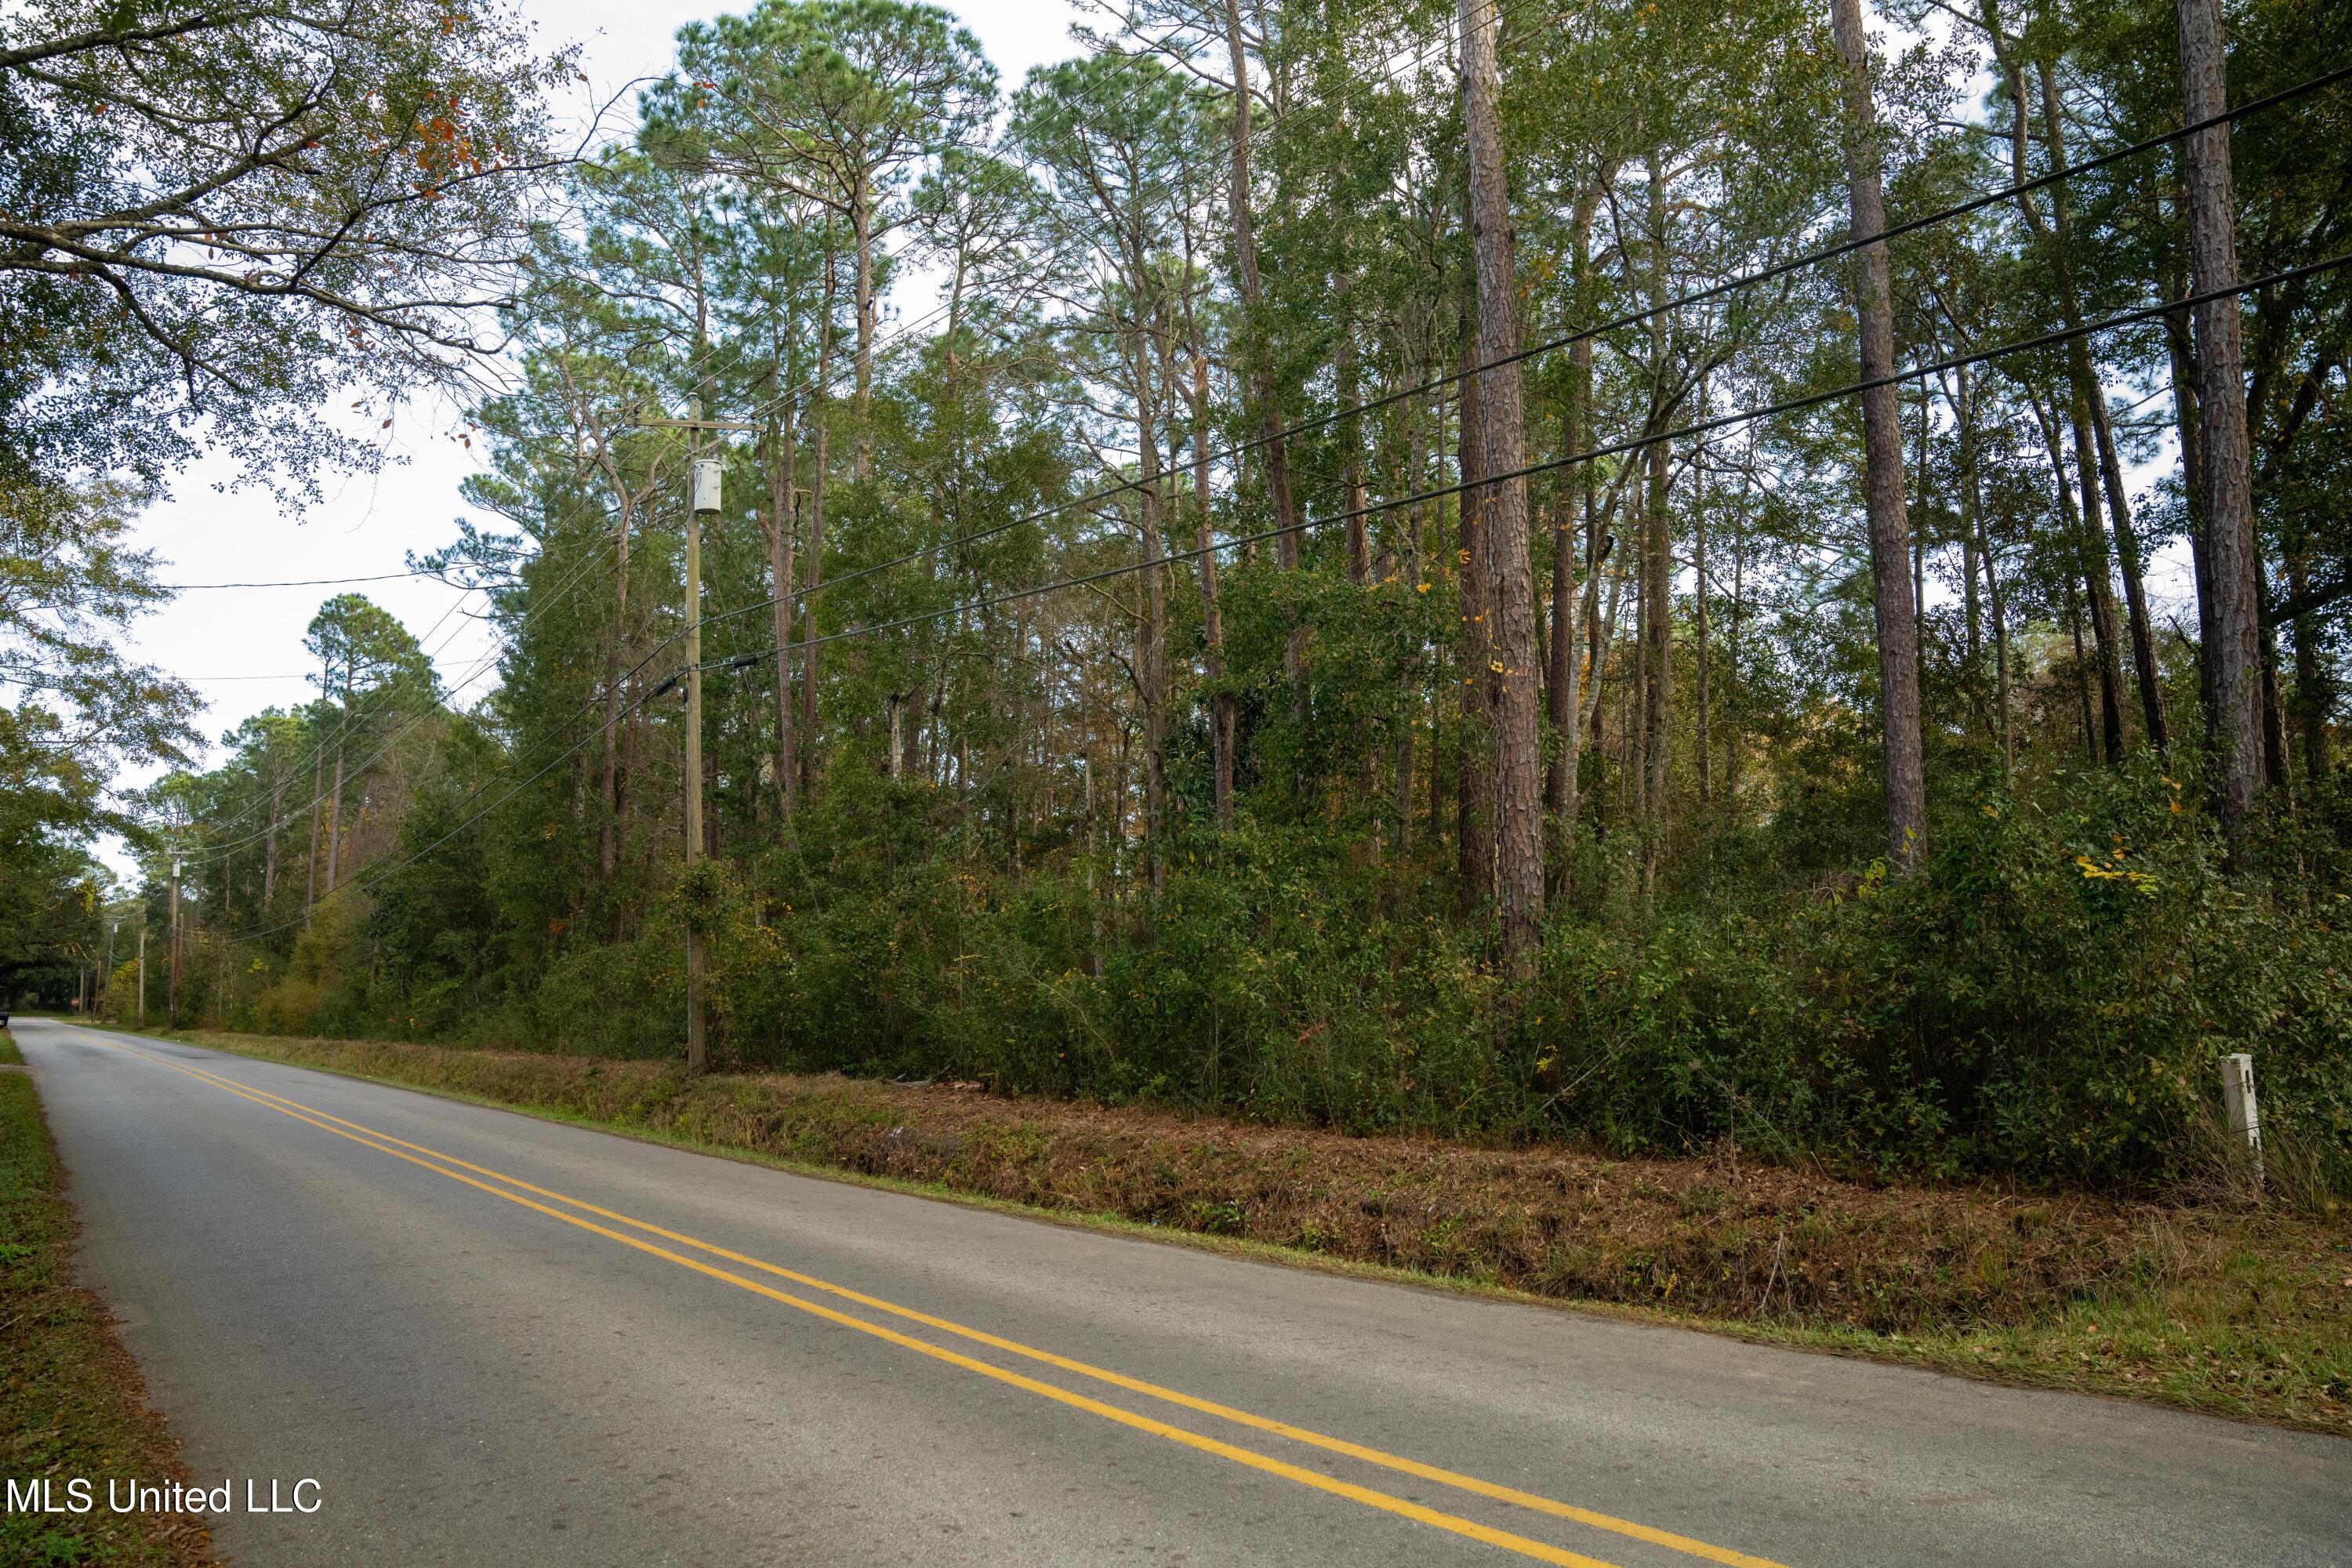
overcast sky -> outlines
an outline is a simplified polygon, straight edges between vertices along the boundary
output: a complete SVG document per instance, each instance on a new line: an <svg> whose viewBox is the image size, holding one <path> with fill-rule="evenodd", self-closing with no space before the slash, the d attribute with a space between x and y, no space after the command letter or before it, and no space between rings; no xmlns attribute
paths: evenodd
<svg viewBox="0 0 2352 1568"><path fill-rule="evenodd" d="M439 547L454 538L453 519L467 513L458 484L475 467L473 454L446 437L455 412L446 405L405 410L390 434L404 462L370 477L327 476L320 504L284 510L265 495L221 489L234 472L229 464L198 463L140 521L137 542L160 555L162 582L184 584L355 577L404 571L406 552ZM483 601L428 578L330 586L194 591L136 624L131 642L137 655L190 680L210 704L199 727L213 741L259 710L308 699L302 632L322 599L337 592L361 592L396 615L424 642L455 702L476 700L496 682L495 643L478 618ZM666 70L677 27L731 7L626 4L613 0L520 0L547 47L579 41L596 98L610 98L635 78ZM1009 92L1033 66L1078 53L1068 28L1081 12L1076 0L947 0L981 42ZM133 871L121 843L109 839L100 849L120 873ZM899 300L912 315L928 307L925 300Z"/></svg>

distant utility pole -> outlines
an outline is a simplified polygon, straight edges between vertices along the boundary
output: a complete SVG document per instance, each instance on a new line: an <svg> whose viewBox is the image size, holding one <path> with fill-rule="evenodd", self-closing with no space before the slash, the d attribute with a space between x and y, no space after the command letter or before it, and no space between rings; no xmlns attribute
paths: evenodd
<svg viewBox="0 0 2352 1568"><path fill-rule="evenodd" d="M145 962L147 931L143 917L139 935L139 962L137 1021L140 1027L143 1028L146 1021L147 972Z"/></svg>
<svg viewBox="0 0 2352 1568"><path fill-rule="evenodd" d="M102 997L110 987L113 959L114 940L121 922L118 919L108 921L107 938L99 986L99 994Z"/></svg>
<svg viewBox="0 0 2352 1568"><path fill-rule="evenodd" d="M721 510L721 459L700 456L704 432L720 430L758 432L758 425L707 419L699 398L689 398L685 419L650 418L636 421L645 426L685 429L689 437L691 489L685 548L686 683L687 695L685 863L690 868L702 858L704 847L700 579L700 528L704 516L717 517ZM698 925L689 924L688 938L688 1068L698 1074L708 1066L703 996L704 938Z"/></svg>

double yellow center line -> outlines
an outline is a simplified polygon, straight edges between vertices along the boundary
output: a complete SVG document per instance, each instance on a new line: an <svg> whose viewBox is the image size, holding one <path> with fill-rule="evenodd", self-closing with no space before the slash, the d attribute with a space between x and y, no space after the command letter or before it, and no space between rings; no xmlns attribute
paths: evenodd
<svg viewBox="0 0 2352 1568"><path fill-rule="evenodd" d="M1735 1568L1782 1568L1764 1559L1307 1429L1055 1353L834 1284L544 1187L207 1071L89 1035L88 1038L468 1186L698 1274L1033 1394L1303 1486L1542 1562L1575 1568L1616 1568L1613 1564L1307 1468L1123 1408L923 1340L703 1260L710 1258L910 1323L1211 1417L1376 1467Z"/></svg>

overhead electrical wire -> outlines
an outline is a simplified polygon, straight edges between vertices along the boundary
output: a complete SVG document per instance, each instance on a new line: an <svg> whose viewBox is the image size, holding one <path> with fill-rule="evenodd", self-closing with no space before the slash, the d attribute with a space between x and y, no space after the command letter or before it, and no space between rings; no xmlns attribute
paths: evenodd
<svg viewBox="0 0 2352 1568"><path fill-rule="evenodd" d="M2352 251L2256 279L1999 345L1905 368L1887 374L1698 420L1675 429L1660 431L1363 506L1294 525L1301 532L1648 447L1824 405L1874 389L2057 345L2100 332L2155 319L2200 303L2276 287L2352 264ZM1040 584L984 596L869 626L849 628L702 664L696 668L740 668L783 652L919 625L977 609L994 607L1236 548L1275 540L1292 531L1277 527Z"/></svg>
<svg viewBox="0 0 2352 1568"><path fill-rule="evenodd" d="M425 703L381 737L375 749L352 770L362 774L387 752L399 738L431 711L456 712L439 694L393 685L369 694L378 700L372 707L345 708L333 732L320 734L314 748L314 764L322 764L329 746L340 748L345 740L383 712L408 699L423 695ZM307 802L276 818L268 827L230 840L210 842L180 857L184 870L225 860L235 851L263 840L280 828L299 821L328 800L331 792L321 790ZM494 647L465 677L448 687L452 696L481 679L505 651ZM417 641L427 660L438 649L423 647L472 592L484 591L478 587L469 587ZM597 558L591 556L577 572L553 591L554 596L530 613L536 614L557 605ZM259 796L240 812L208 829L216 833L253 816L268 800Z"/></svg>
<svg viewBox="0 0 2352 1568"><path fill-rule="evenodd" d="M294 587L334 586L427 577L448 581L442 572L432 570L412 570L401 572L337 578L186 584L161 584L154 585L163 591L176 593L229 590L270 589Z"/></svg>
<svg viewBox="0 0 2352 1568"><path fill-rule="evenodd" d="M2056 345L2210 301L2273 288L2352 264L2352 251L2252 279L1980 350L1747 409L1731 411L1675 430L1658 432L1339 513L1297 525L1303 531L1486 487L1834 402L1866 391ZM980 607L998 606L1198 558L1202 554L1270 541L1289 531L1274 529L977 599L884 623L831 633L690 668L702 669L744 668L782 652L910 626ZM332 889L319 901L350 889L373 886L432 853L519 795L609 727L670 689L688 670L682 669L584 734L508 792L403 859ZM306 914L264 928L218 935L230 942L254 941L307 921Z"/></svg>
<svg viewBox="0 0 2352 1568"><path fill-rule="evenodd" d="M2034 338L1910 368L1879 380L1854 383L1756 409L1735 411L1675 431L1659 433L1526 466L1512 472L1434 489L1316 520L1214 542L1209 546L1168 552L1152 563L1136 563L1001 595L963 601L944 609L784 642L751 653L708 660L677 670L651 693L634 701L585 733L523 783L530 783L616 721L672 688L688 671L745 668L766 658L844 639L911 626L979 608L1031 598L1066 587L1080 585L1141 571L1149 564L1167 564L1192 560L1202 555L1318 529L1356 517L1374 514L1477 488L1564 468L1731 426L1816 405L1883 384L1893 384L2065 342L2081 336L2162 316L2207 300L2267 287L2340 267L2352 258L2337 257L2228 289L2170 301ZM1511 354L1431 377L1416 385L1232 444L1214 455L1214 459L1230 459L1270 442L1322 428L1333 423L1457 382L1472 374L1516 363L1633 325L1663 312L1681 309L1847 255L1865 245L1910 234L1986 208L2175 142L2212 126L2230 122L2352 78L2351 64L2202 120L2095 156L1888 227L1882 233L1843 240L1620 317L1612 321L1528 347ZM914 563L950 549L971 543L1140 488L1143 480L1123 480L1050 508L963 535L885 562L873 563L793 591L793 599L799 600L894 567ZM575 710L501 772L511 772L597 702L609 700L613 688L606 688ZM682 629L665 638L613 685L615 689L641 673L661 651L684 637ZM774 597L698 620L702 626L774 606L779 598ZM814 386L805 384L765 401L754 416L768 413ZM466 826L515 795L511 792L467 821ZM900 338L912 332L920 322L913 322L892 336ZM462 805L478 797L490 781L486 780ZM1339 101L1332 99L1316 107L1328 108ZM237 941L266 933L246 933ZM1426 49L1413 63L1426 58Z"/></svg>
<svg viewBox="0 0 2352 1568"><path fill-rule="evenodd" d="M360 763L357 771L363 772L388 751L397 738L432 711L457 712L435 693L425 706L383 737L376 750ZM181 857L184 868L225 860L229 853L267 837L275 827L223 844L208 844L195 852ZM593 565L601 553L611 547L609 542L599 540L597 553L551 593L555 596L532 605L524 614L523 626L563 602L576 587L587 565ZM327 745L339 745L356 725L373 713L357 713L346 709L334 733L320 736L316 743L314 763L323 760ZM487 673L508 650L502 647L495 647L464 678L448 688L452 694L462 690ZM327 794L322 792L279 820L276 826L296 822L327 800ZM706 344L698 356L685 368L697 374L728 345L716 342ZM214 828L226 827L252 816L264 802L258 798L243 810ZM418 641L428 642L433 634L464 601L463 594ZM384 694L385 700L373 712L380 712L401 694L389 689ZM574 509L562 519L566 523L581 521L585 507ZM492 584L462 584L467 593L496 590ZM782 395L788 397L814 387L812 382ZM418 573L390 575L442 575L438 573ZM253 584L241 586L268 587L288 584ZM911 323L905 331L911 333L920 322ZM426 657L438 650L426 648ZM223 587L240 584L216 584Z"/></svg>
<svg viewBox="0 0 2352 1568"><path fill-rule="evenodd" d="M2352 79L2351 64L2216 115L1901 223L1865 239L1848 238L1497 358L1433 376L1418 384L1234 443L1210 454L1211 463L1225 463L1273 442L1307 434L1481 374L1640 324L1656 315L1676 310L1843 257L1875 240L1897 238L1974 213L2197 133ZM1142 488L1147 481L1133 478L1117 481L1066 501L827 579L815 586L794 589L795 597L808 596L959 548Z"/></svg>
<svg viewBox="0 0 2352 1568"><path fill-rule="evenodd" d="M547 742L600 702L606 700L610 695L608 689L598 691L549 728L537 742L510 765L519 767ZM650 651L627 671L622 673L613 684L617 687L633 679L658 658L661 651L682 639L686 634L682 627L657 642ZM1416 68L1426 63L1431 54L1443 46L1444 40L1423 48L1410 60L1391 67L1378 78L1358 79L1352 85L1360 87L1384 80L1392 81L1399 71L1409 66ZM812 380L770 397L751 410L751 417L761 417L803 393L817 390ZM704 627L763 609L772 608L778 600L772 597L763 601L699 618L699 625ZM926 315L906 324L880 341L881 343L894 343L909 337L923 326L945 312L946 306L939 305ZM1310 121L1316 111L1329 111L1337 108L1342 100L1326 100L1307 110L1298 111L1276 122L1276 131ZM1564 6L1551 13L1516 37L1521 41L1570 13ZM897 562L880 563L877 566L860 569L849 574L853 578L864 577L886 566L922 559L919 553ZM803 593L820 593L825 584L821 583L795 592L796 600ZM322 795L292 815L298 817L324 801ZM715 342L705 347L704 355L706 360L717 353L722 345ZM1083 499L1079 501L1067 502L1054 510L1066 510L1083 503ZM235 847L254 842L258 836L254 836L228 847ZM373 756L381 756L388 744L377 750ZM666 684L661 689L666 691L669 687ZM1492 0L1497 6L1500 0ZM1045 516L1055 515L1049 510ZM368 763L362 763L362 771ZM1118 493L1115 489L1107 493Z"/></svg>
<svg viewBox="0 0 2352 1568"><path fill-rule="evenodd" d="M208 865L215 860L226 860L229 853L261 841L279 826L299 820L328 800L326 792L320 794L273 823L273 827L223 844L210 844L194 856L180 856L184 870L192 865ZM194 583L185 588L293 588L299 585L337 585L341 583L359 583L362 581L391 581L406 576L442 576L442 572L407 572L407 574L388 574L364 578L317 578L310 583ZM887 351L918 334L948 312L947 300L940 300L934 308L885 334L879 334L868 347L868 356L877 351ZM428 700L428 705L411 715L379 742L379 747L359 764L358 771L365 771L388 751L395 741L435 709L446 712L454 712L436 693ZM776 391L751 409L751 418L763 418L803 395L830 388L818 388L818 378L813 376L791 387ZM696 376L708 371L719 355L734 355L740 358L740 343L727 339L704 342L698 353L681 372ZM557 733L603 700L607 700L607 691L598 691L551 728L551 736L544 736L509 766L519 766ZM632 679L660 656L662 651L685 637L685 627L679 627L659 642L614 683L614 687ZM322 759L327 745L339 745L358 720L358 715L347 709L334 736L320 736L318 742L318 759ZM468 676L452 687L452 691L461 691L484 675L507 648L491 648L491 653ZM774 604L774 599L768 599L764 604L727 612L721 616L702 616L703 626L743 614L751 614L751 609L765 609ZM560 600L565 590L558 590L558 598L533 605L524 616L524 623L528 623ZM223 825L235 826L237 821L248 818L262 804L257 800ZM842 364L834 376L845 376L852 372L855 364ZM579 521L583 507L568 516L566 521ZM574 578L567 578L564 588L573 585L580 574L574 574ZM442 622L449 618L449 611L444 611ZM774 315L774 306L769 309L769 315ZM430 637L434 631L429 629L425 637ZM468 588L482 588L482 585L468 585ZM475 795L480 795L480 790L475 790Z"/></svg>
<svg viewBox="0 0 2352 1568"><path fill-rule="evenodd" d="M1395 80L1401 72L1409 68L1416 69L1426 64L1432 56L1446 46L1446 40L1441 38L1417 51L1410 59L1394 64L1376 77L1356 79L1350 82L1351 89ZM551 739L597 704L609 699L611 688L592 696L552 726L527 751L509 764L507 771L519 767ZM1333 113L1344 104L1344 99L1333 98L1276 121L1269 137L1295 130L1298 125L1311 122L1318 113ZM772 395L752 409L748 417L754 419L764 417L803 394L816 389L813 380L789 390ZM685 634L682 628L664 638L632 668L616 679L612 687L616 689L639 674L658 657L660 652L681 639ZM704 626L763 609L772 608L778 601L772 597L756 604L739 607L714 616L699 616L699 624ZM912 322L908 322L883 341L896 342L904 340L943 313L946 308L943 303ZM1517 41L1521 41L1570 14L1569 8L1563 7L1550 13L1517 36ZM1188 177L1218 160L1214 155L1203 154L1198 161L1188 161L1181 173ZM606 725L600 725L559 756L567 756L586 740L602 733ZM288 820L297 818L323 802L323 795L297 811ZM718 353L721 345L713 343L706 346L704 353L706 360ZM667 691L677 681L675 677L656 689L654 696ZM467 803L479 795L487 782L467 796ZM230 848L253 842L258 836L250 836ZM642 702L651 700L650 696L631 705L627 710L633 712ZM871 574L870 567L852 574L860 577ZM1499 9L1500 0L1490 0L1491 8ZM1066 510L1081 502L1071 502L1057 510ZM806 591L822 592L822 583ZM532 779L541 776L546 771L543 767ZM375 755L380 756L385 748L381 746ZM801 591L796 590L794 597L799 598ZM921 559L920 554L907 559Z"/></svg>
<svg viewBox="0 0 2352 1568"><path fill-rule="evenodd" d="M267 829L225 844L212 843L180 858L184 868L213 863L236 849L266 838L275 826L297 821L327 799L323 791ZM372 710L344 710L335 731L319 735L314 745L314 765L322 763L328 745L340 745L356 726L383 710L400 693L389 689L383 694L385 700ZM412 715L383 738L383 744L359 765L362 773L384 753L397 738L431 710L452 711L436 696L426 708ZM417 639L422 647L473 592L496 591L489 584L455 584L463 590L446 611ZM525 625L568 596L582 574L576 572L554 591L555 598L531 606L522 618ZM450 688L451 692L461 691L487 672L505 650L495 648L466 676ZM266 802L266 797L257 797L244 809L209 829L216 832L253 816ZM294 584L259 584L197 585L199 587L271 587ZM415 575L446 576L446 567L440 571L390 574L385 578ZM563 521L579 521L582 512L576 508ZM717 352L719 344L708 345L703 359ZM424 652L428 658L440 649L425 646ZM318 585L325 585L337 580L322 580Z"/></svg>

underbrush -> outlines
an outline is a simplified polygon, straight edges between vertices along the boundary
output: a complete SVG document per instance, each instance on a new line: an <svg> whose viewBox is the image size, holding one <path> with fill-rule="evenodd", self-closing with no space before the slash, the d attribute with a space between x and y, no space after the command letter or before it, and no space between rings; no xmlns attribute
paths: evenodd
<svg viewBox="0 0 2352 1568"><path fill-rule="evenodd" d="M1132 843L1091 854L1072 844L1028 845L1017 876L994 848L958 835L950 801L919 786L845 776L803 815L798 843L743 867L708 861L624 941L530 936L531 960L459 974L431 956L466 944L446 931L404 952L397 912L309 940L277 984L227 1016L244 1027L655 1058L681 1051L684 929L708 932L713 1055L731 1067L978 1081L997 1091L1176 1108L1354 1132L1425 1132L1491 1142L1581 1140L1622 1154L1678 1154L1731 1142L1753 1154L1908 1180L1987 1177L2132 1194L2178 1188L2214 1175L2195 1129L2218 1096L2218 1058L2251 1051L2273 1136L2300 1152L2296 1192L2322 1215L2352 1193L2352 906L2323 879L2229 878L2185 784L2146 765L2070 776L2063 789L2016 797L1988 782L1939 800L1927 866L1895 879L1879 863L1824 873L1808 858L1834 802L1725 837L1678 882L1640 897L1629 846L1588 846L1530 979L1506 980L1493 963L1491 919L1457 909L1442 855L1382 853L1352 818L1280 823L1243 816L1230 832L1171 835L1154 892Z"/></svg>

